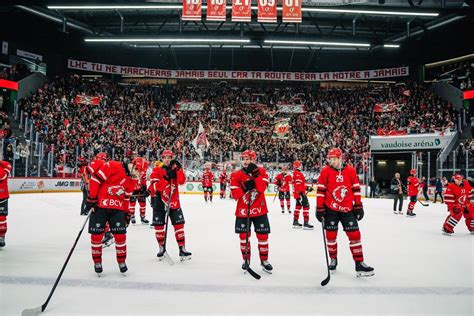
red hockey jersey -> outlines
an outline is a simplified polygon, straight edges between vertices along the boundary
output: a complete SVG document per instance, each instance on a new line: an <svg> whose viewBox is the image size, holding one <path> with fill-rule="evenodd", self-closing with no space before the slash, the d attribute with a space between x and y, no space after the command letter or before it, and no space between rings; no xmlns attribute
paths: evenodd
<svg viewBox="0 0 474 316"><path fill-rule="evenodd" d="M129 199L136 185L137 181L127 176L123 166L121 162L115 161L112 160L104 164L91 178L89 190L89 198L98 198L98 206L102 208L120 210L128 212L129 204Z"/></svg>
<svg viewBox="0 0 474 316"><path fill-rule="evenodd" d="M280 173L276 176L274 184L278 186L278 190L281 192L289 192L290 190L290 184L292 183L292 179L293 179L291 175L286 173L287 174Z"/></svg>
<svg viewBox="0 0 474 316"><path fill-rule="evenodd" d="M418 178L411 176L409 176L407 180L408 197L409 196L417 196L419 191L420 185Z"/></svg>
<svg viewBox="0 0 474 316"><path fill-rule="evenodd" d="M255 217L267 214L268 210L265 197L265 191L268 185L268 176L265 169L260 167L260 175L254 179L256 188L244 194L244 182L252 178L242 170L238 170L232 173L230 183L231 195L237 202L235 214L236 217L244 218L247 217L248 211L248 204L250 201L250 217Z"/></svg>
<svg viewBox="0 0 474 316"><path fill-rule="evenodd" d="M305 177L301 171L297 170L296 169L293 173L293 194L295 199L296 199L300 198L300 194L302 193L306 193L306 182Z"/></svg>
<svg viewBox="0 0 474 316"><path fill-rule="evenodd" d="M0 199L4 199L9 198L8 180L8 176L10 175L12 168L11 164L9 162L5 161L0 161Z"/></svg>
<svg viewBox="0 0 474 316"><path fill-rule="evenodd" d="M105 161L100 159L93 159L90 164L86 167L86 171L88 172L90 176L94 175L105 163Z"/></svg>
<svg viewBox="0 0 474 316"><path fill-rule="evenodd" d="M229 178L227 174L227 173L224 172L220 174L219 178L219 182L222 184L229 182Z"/></svg>
<svg viewBox="0 0 474 316"><path fill-rule="evenodd" d="M151 185L150 183L151 193L154 196L156 192L160 192L161 197L162 201L166 204L170 203L170 209L176 209L180 208L179 191L178 185L182 185L187 181L182 168L177 170L177 178L170 181L167 181L164 177L168 168L166 165L162 167L156 167L154 168L150 177ZM171 202L170 197L172 191Z"/></svg>
<svg viewBox="0 0 474 316"><path fill-rule="evenodd" d="M463 180L460 186L459 186L454 183L449 183L444 196L444 200L449 210L452 211L456 207L463 209L467 206L470 210L473 206L471 200L474 194L474 190L471 186L467 180Z"/></svg>
<svg viewBox="0 0 474 316"><path fill-rule="evenodd" d="M205 187L212 187L214 177L211 171L206 171L203 173L202 180L202 186Z"/></svg>
<svg viewBox="0 0 474 316"><path fill-rule="evenodd" d="M322 208L326 207L332 210L342 212L348 212L352 210L354 204L361 204L361 197L360 186L356 171L352 166L344 166L340 171L330 166L325 166L321 171L318 181L317 190L317 207Z"/></svg>

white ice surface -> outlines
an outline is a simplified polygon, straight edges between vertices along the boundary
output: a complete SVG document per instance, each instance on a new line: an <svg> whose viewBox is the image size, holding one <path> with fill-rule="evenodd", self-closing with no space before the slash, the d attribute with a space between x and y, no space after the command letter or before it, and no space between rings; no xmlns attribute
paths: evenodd
<svg viewBox="0 0 474 316"><path fill-rule="evenodd" d="M366 216L360 223L365 259L367 263L375 268L376 275L371 278L356 278L347 238L341 228L339 232L339 265L328 286L322 288L319 283L327 276L320 224L314 218L314 199L311 199L311 222L316 226L314 231L295 230L291 227L292 216L280 213L279 202L268 198L271 228L269 261L274 265L274 272L271 276L260 271L255 234L252 238L252 267L263 277L258 281L242 273L238 236L234 232L234 201L215 198L213 204L205 204L201 195L182 195L187 247L193 254L192 260L184 263L178 261L178 252L172 228L169 232L169 252L177 262L173 267L156 259L157 245L153 230L142 224L129 226L127 242L129 272L125 278L119 273L113 246L104 250L104 274L100 279L94 274L87 229L83 234L59 285L44 315L87 315L204 314L264 314L339 314L354 315L409 314L426 315L441 314L474 315L473 235L469 235L463 220L459 223L454 236L443 236L440 230L446 214L445 205L416 206L417 218L412 219L391 213L392 200L364 199ZM40 306L44 302L85 218L78 215L81 193L13 195L9 203L7 245L0 253L0 315L19 315L23 309ZM152 210L148 207L147 214L150 219Z"/></svg>

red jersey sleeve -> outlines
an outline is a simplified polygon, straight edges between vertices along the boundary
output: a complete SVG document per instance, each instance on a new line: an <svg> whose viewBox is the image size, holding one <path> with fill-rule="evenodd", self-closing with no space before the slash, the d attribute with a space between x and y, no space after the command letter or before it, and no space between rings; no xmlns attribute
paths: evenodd
<svg viewBox="0 0 474 316"><path fill-rule="evenodd" d="M177 170L177 183L178 185L182 185L186 182L186 178L184 172L182 168L181 168Z"/></svg>
<svg viewBox="0 0 474 316"><path fill-rule="evenodd" d="M254 179L257 192L264 193L267 188L269 180L268 181L268 176L265 169L263 168L259 168L260 170L260 176Z"/></svg>
<svg viewBox="0 0 474 316"><path fill-rule="evenodd" d="M452 187L453 184L451 183L449 184L448 184L444 197L444 201L448 208L451 212L455 205L455 196L454 191Z"/></svg>
<svg viewBox="0 0 474 316"><path fill-rule="evenodd" d="M109 163L104 163L101 167L92 177L90 182L89 193L89 197L94 199L98 197L98 192L101 184L107 180L110 174L110 168L111 170Z"/></svg>
<svg viewBox="0 0 474 316"><path fill-rule="evenodd" d="M360 205L362 204L361 199L361 190L359 180L355 169L351 167L352 189L354 197L354 204L356 205Z"/></svg>
<svg viewBox="0 0 474 316"><path fill-rule="evenodd" d="M232 199L233 198L236 200L240 199L244 194L243 190L240 184L240 176L239 172L235 172L231 174L230 185Z"/></svg>
<svg viewBox="0 0 474 316"><path fill-rule="evenodd" d="M323 168L318 179L317 190L317 207L318 209L326 207L325 206L325 199L327 187L327 173L326 168Z"/></svg>

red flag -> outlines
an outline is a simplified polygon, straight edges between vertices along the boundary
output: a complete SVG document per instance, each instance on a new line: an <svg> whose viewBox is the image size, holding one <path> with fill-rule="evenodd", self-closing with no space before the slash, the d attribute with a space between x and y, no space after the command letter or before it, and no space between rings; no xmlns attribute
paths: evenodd
<svg viewBox="0 0 474 316"><path fill-rule="evenodd" d="M226 21L226 0L209 0L207 3L207 11L206 20L209 21Z"/></svg>
<svg viewBox="0 0 474 316"><path fill-rule="evenodd" d="M283 22L286 23L301 23L302 21L302 14L301 10L302 6L302 0L282 0L283 7L282 14Z"/></svg>
<svg viewBox="0 0 474 316"><path fill-rule="evenodd" d="M374 106L373 111L379 113L392 112L400 109L401 107L401 105L394 103L388 103L390 104L382 103L376 103Z"/></svg>
<svg viewBox="0 0 474 316"><path fill-rule="evenodd" d="M249 0L232 0L232 21L235 22L250 22L251 20L251 1Z"/></svg>
<svg viewBox="0 0 474 316"><path fill-rule="evenodd" d="M182 20L191 21L200 21L201 19L201 14L202 0L183 0Z"/></svg>
<svg viewBox="0 0 474 316"><path fill-rule="evenodd" d="M276 0L258 0L258 22L262 22L275 23L277 22L277 9Z"/></svg>
<svg viewBox="0 0 474 316"><path fill-rule="evenodd" d="M76 95L74 102L77 104L82 104L95 105L98 106L102 98L101 96L94 96L80 95Z"/></svg>

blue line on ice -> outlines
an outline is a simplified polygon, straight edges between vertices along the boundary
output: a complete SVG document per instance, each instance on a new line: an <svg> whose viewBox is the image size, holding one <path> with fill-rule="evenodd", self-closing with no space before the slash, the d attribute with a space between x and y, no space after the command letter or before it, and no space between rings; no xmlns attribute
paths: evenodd
<svg viewBox="0 0 474 316"><path fill-rule="evenodd" d="M138 282L107 280L102 278L95 280L71 279L62 279L59 286L79 287L106 288L120 290L145 290L210 293L229 293L279 294L307 295L318 294L357 295L363 294L370 295L450 295L457 296L474 295L474 287L378 287L374 286L348 287L330 287L323 288L317 285L313 287L303 286L242 286L202 284L185 284L146 282ZM0 276L0 284L23 285L33 285L52 286L55 280L51 278L27 277L20 277Z"/></svg>

